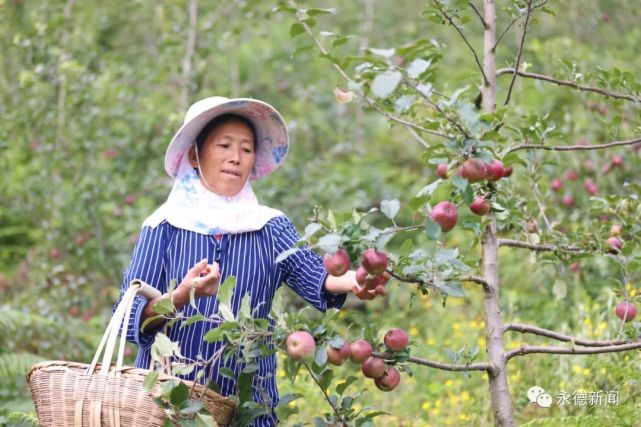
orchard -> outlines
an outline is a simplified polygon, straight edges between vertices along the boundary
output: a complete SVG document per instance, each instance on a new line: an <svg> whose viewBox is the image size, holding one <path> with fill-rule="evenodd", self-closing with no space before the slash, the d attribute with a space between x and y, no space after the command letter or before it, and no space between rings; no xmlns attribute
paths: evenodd
<svg viewBox="0 0 641 427"><path fill-rule="evenodd" d="M291 148L286 165L268 181L252 184L260 202L289 214L303 237L277 258L280 263L305 244L318 253L328 274L340 276L353 270L358 284L342 309L317 313L283 286L277 293L269 318L254 318L246 303L232 313L235 280L230 279L219 287L219 313L212 318L184 317L168 302L156 313L172 326L179 322L213 324L202 345L223 341L222 360L232 355L241 359L234 425L248 425L267 408L252 400L252 391L262 392L254 372L261 358L276 354L280 400L274 411L284 425L398 426L637 425L641 411L640 235L641 83L636 79L639 8L635 2L518 0L338 1L133 2L119 5L93 1L0 2L3 56L0 82L3 188L0 194L0 308L0 425L37 425L24 377L30 366L44 359L89 361L107 323L142 220L166 197L169 184L159 162L187 104L205 95L250 96L276 104L290 126ZM156 402L180 425L214 425L199 403L177 383L165 383L156 396ZM183 359L165 333L159 333L152 347L156 368L171 355L175 374L187 373L203 362ZM149 393L158 383L153 371L144 383ZM131 365L137 349L128 345L125 362Z"/></svg>

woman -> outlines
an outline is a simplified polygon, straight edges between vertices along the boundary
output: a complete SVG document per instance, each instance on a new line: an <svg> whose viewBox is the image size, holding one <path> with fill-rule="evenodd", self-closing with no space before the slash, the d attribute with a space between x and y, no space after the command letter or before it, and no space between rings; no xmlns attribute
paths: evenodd
<svg viewBox="0 0 641 427"><path fill-rule="evenodd" d="M170 143L165 158L165 170L176 180L167 201L143 223L141 234L122 284L121 295L132 280L139 279L158 289L164 295L149 300L137 295L126 338L140 346L135 365L146 368L151 365L150 348L162 320L149 323L141 333L140 328L144 320L155 315L154 307L160 299L166 299L170 281L175 279L178 284L173 293L175 307L189 317L197 312L189 303L190 290L195 289L197 311L207 316L215 314L219 305L216 296L218 287L228 276L234 276L237 282L232 301L232 309L236 315L245 294L251 294L251 309L256 317L267 318L275 291L283 281L309 303L321 311L342 306L348 292L353 291L361 298L371 299L375 294L358 286L353 270L340 277L328 275L318 254L306 248L302 248L279 263L275 262L277 256L294 245L300 238L291 221L280 211L259 204L248 182L266 177L284 162L288 146L287 130L281 115L270 105L258 100L211 97L197 102L189 108L184 123ZM221 342L203 343L203 335L214 326L198 322L183 329L178 323L167 331L170 340L179 342L181 354L190 359L211 357L221 346ZM272 355L262 359L254 381L254 400L273 408L279 400L275 382L276 356ZM238 374L239 368L233 360L217 363L205 374L205 378L213 378L219 385L223 395L235 394L235 381L218 373L223 365ZM253 425L275 425L274 414L256 419ZM196 375L195 371L184 377L193 380Z"/></svg>

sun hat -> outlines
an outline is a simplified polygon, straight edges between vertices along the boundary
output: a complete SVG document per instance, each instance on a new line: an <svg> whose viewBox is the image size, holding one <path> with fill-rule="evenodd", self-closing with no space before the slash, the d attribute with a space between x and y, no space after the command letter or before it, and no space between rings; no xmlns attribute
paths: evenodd
<svg viewBox="0 0 641 427"><path fill-rule="evenodd" d="M275 108L266 102L248 98L238 98L232 99L219 96L199 100L190 106L185 116L183 124L171 140L165 155L165 170L172 177L176 177L183 156L195 142L196 138L203 128L215 117L225 114L235 114L245 117L253 123L256 133L255 149L256 155L255 163L250 175L249 180L256 180L264 177L275 170L284 162L288 149L288 131L283 118Z"/></svg>

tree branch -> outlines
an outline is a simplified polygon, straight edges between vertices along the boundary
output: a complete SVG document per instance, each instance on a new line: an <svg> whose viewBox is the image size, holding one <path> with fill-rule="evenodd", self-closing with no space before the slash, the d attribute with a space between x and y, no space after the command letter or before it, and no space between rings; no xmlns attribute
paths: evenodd
<svg viewBox="0 0 641 427"><path fill-rule="evenodd" d="M569 151L592 150L606 149L611 147L631 145L641 143L641 138L621 141L616 141L609 143L597 145L586 145L554 146L535 144L519 144L514 146L507 151L506 154L525 149L538 149L556 151Z"/></svg>
<svg viewBox="0 0 641 427"><path fill-rule="evenodd" d="M467 364L468 365L456 365L443 363L417 357L411 356L406 361L426 366L443 370L452 371L472 371L476 370L483 371L487 371L489 367L488 363L484 362ZM373 352L372 355L374 357L385 359L385 354L378 352Z"/></svg>
<svg viewBox="0 0 641 427"><path fill-rule="evenodd" d="M480 20L484 28L484 29L488 29L489 27L483 16L473 2L470 0L468 3L474 11Z"/></svg>
<svg viewBox="0 0 641 427"><path fill-rule="evenodd" d="M590 253L591 251L587 249L574 246L560 246L549 244L534 244L527 242L509 239L499 239L498 242L499 246L503 246L521 248L537 251L565 252L578 253Z"/></svg>
<svg viewBox="0 0 641 427"><path fill-rule="evenodd" d="M417 92L421 98L427 102L431 106L439 113L468 139L471 138L470 134L463 125L459 123L456 119L447 114L441 107L422 91L418 89L416 85L411 81L404 77L403 79L405 83Z"/></svg>
<svg viewBox="0 0 641 427"><path fill-rule="evenodd" d="M307 363L303 361L302 363L305 367L316 384L318 385L322 392L324 396L326 401L327 401L339 420L341 421L343 420L338 409L334 404L327 393L325 389L320 383Z"/></svg>
<svg viewBox="0 0 641 427"><path fill-rule="evenodd" d="M483 278L478 276L470 275L468 276L462 276L456 277L456 280L474 282L482 285L484 289L484 290L489 291L490 287L489 283Z"/></svg>
<svg viewBox="0 0 641 427"><path fill-rule="evenodd" d="M399 281L407 283L417 283L426 286L439 289L434 285L433 280L424 280L414 276L407 276L400 274L388 269L387 272L394 278ZM485 290L489 290L489 283L483 278L479 276L469 275L465 276L461 276L451 277L452 280L472 282L477 283L482 285Z"/></svg>
<svg viewBox="0 0 641 427"><path fill-rule="evenodd" d="M509 103L516 78L516 70L519 69L526 35L529 21L532 10L532 0L526 0L527 5L527 9L525 17L525 21L523 26L523 30L521 38L518 52L514 68L515 72L513 73L504 105L508 105Z"/></svg>
<svg viewBox="0 0 641 427"><path fill-rule="evenodd" d="M478 56L474 48L472 47L467 38L459 27L447 13L440 5L437 0L433 0L434 4L443 16L457 31L471 51L474 57L475 61L479 68L482 74L485 86L488 84L488 80L482 65Z"/></svg>
<svg viewBox="0 0 641 427"><path fill-rule="evenodd" d="M553 77L545 75L516 70L513 68L505 68L497 70L497 76L516 73L521 77L544 81L556 84L562 86L570 87L581 91L598 93L599 94L608 97L636 102L641 102L641 98L630 95L613 92L601 88L585 85L581 85L571 81L557 79Z"/></svg>
<svg viewBox="0 0 641 427"><path fill-rule="evenodd" d="M566 342L572 342L577 345L588 347L603 347L615 345L621 345L629 343L629 341L617 340L588 340L564 334L531 325L515 323L509 323L505 325L504 332L513 331L523 333L529 333L554 339Z"/></svg>
<svg viewBox="0 0 641 427"><path fill-rule="evenodd" d="M372 108L384 116L393 121L413 129L447 139L451 139L452 137L441 132L431 130L396 116L384 110L377 106L374 100L362 93L358 93L365 102L366 102L368 106ZM322 54L329 55L328 52L318 38L313 33L311 29L305 21L304 23L304 17L299 14L296 14L297 21L302 25L306 32L312 39ZM354 82L338 64L333 63L334 68L336 69L343 78L349 82Z"/></svg>
<svg viewBox="0 0 641 427"><path fill-rule="evenodd" d="M591 347L581 348L554 346L532 346L524 345L517 349L507 352L505 356L507 361L514 357L529 354L539 353L552 354L566 354L577 355L598 354L615 352L619 352L637 349L641 349L641 341L637 341L619 345L614 345L599 347Z"/></svg>

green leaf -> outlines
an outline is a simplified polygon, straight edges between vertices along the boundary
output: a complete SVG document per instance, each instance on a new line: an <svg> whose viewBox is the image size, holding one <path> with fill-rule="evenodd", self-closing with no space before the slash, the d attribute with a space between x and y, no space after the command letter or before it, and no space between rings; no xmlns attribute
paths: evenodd
<svg viewBox="0 0 641 427"><path fill-rule="evenodd" d="M452 178L452 182L455 187L463 191L468 187L469 183L467 180L459 175L454 175Z"/></svg>
<svg viewBox="0 0 641 427"><path fill-rule="evenodd" d="M357 377L353 376L349 376L345 381L337 385L336 390L337 393L341 396L342 396L344 392L352 383L358 379Z"/></svg>
<svg viewBox="0 0 641 427"><path fill-rule="evenodd" d="M318 240L317 246L325 252L331 253L335 253L342 242L342 236L334 233L330 233L325 235Z"/></svg>
<svg viewBox="0 0 641 427"><path fill-rule="evenodd" d="M183 322L180 327L182 328L193 324L199 321L201 321L205 320L205 316L199 313L188 318L184 321Z"/></svg>
<svg viewBox="0 0 641 427"><path fill-rule="evenodd" d="M290 28L290 37L293 38L305 32L306 31L304 27L301 23L295 22Z"/></svg>
<svg viewBox="0 0 641 427"><path fill-rule="evenodd" d="M392 200L385 200L381 201L381 212L386 216L391 219L395 217L398 212L400 208L400 204L398 199L394 199Z"/></svg>
<svg viewBox="0 0 641 427"><path fill-rule="evenodd" d="M187 404L183 406L183 407L180 411L181 416L182 415L191 415L195 414L203 408L203 402L200 400L189 400Z"/></svg>
<svg viewBox="0 0 641 427"><path fill-rule="evenodd" d="M410 78L415 79L417 78L430 67L431 61L427 61L419 58L413 61L407 68L407 73Z"/></svg>
<svg viewBox="0 0 641 427"><path fill-rule="evenodd" d="M318 15L325 14L336 14L336 9L334 8L314 8L306 10L307 15L311 17Z"/></svg>
<svg viewBox="0 0 641 427"><path fill-rule="evenodd" d="M173 303L170 299L160 299L154 306L154 311L159 314L161 315L165 315L170 313L174 313L175 307Z"/></svg>
<svg viewBox="0 0 641 427"><path fill-rule="evenodd" d="M386 49L372 48L368 48L367 51L375 55L380 56L385 58L389 58L393 57L396 51L394 48Z"/></svg>
<svg viewBox="0 0 641 427"><path fill-rule="evenodd" d="M204 335L203 340L210 343L222 340L224 336L225 331L220 328L215 328L210 330Z"/></svg>
<svg viewBox="0 0 641 427"><path fill-rule="evenodd" d="M173 388L170 394L170 400L171 404L178 406L187 401L189 397L189 388L183 382L179 382L178 385Z"/></svg>
<svg viewBox="0 0 641 427"><path fill-rule="evenodd" d="M199 427L218 427L218 424L212 416L207 414L198 413L195 418L196 426Z"/></svg>
<svg viewBox="0 0 641 427"><path fill-rule="evenodd" d="M462 298L467 297L463 289L460 284L456 282L446 282L440 285L441 291L447 295L453 297Z"/></svg>
<svg viewBox="0 0 641 427"><path fill-rule="evenodd" d="M232 298L236 284L236 278L233 276L229 276L219 287L217 295L217 299L218 299L221 305L225 305L230 308L231 304Z"/></svg>
<svg viewBox="0 0 641 427"><path fill-rule="evenodd" d="M174 344L167 335L160 332L159 331L156 335L153 345L156 349L157 353L161 356L166 357L173 356Z"/></svg>
<svg viewBox="0 0 641 427"><path fill-rule="evenodd" d="M399 84L401 80L402 76L399 71L386 71L377 75L374 79L371 84L371 88L372 92L376 97L381 98L386 98L390 96L395 90Z"/></svg>
<svg viewBox="0 0 641 427"><path fill-rule="evenodd" d="M314 358L314 362L319 366L324 366L327 362L327 352L325 348L321 346L316 348Z"/></svg>
<svg viewBox="0 0 641 427"><path fill-rule="evenodd" d="M436 240L440 237L441 229L440 225L430 218L428 218L426 222L425 228L425 232L428 238L432 240Z"/></svg>
<svg viewBox="0 0 641 427"><path fill-rule="evenodd" d="M239 403L242 404L242 403L252 401L253 391L253 382L254 374L250 373L240 372L238 380L238 391Z"/></svg>
<svg viewBox="0 0 641 427"><path fill-rule="evenodd" d="M157 381L159 375L159 371L150 371L146 376L144 381L143 382L143 390L147 392L148 392L153 388Z"/></svg>

